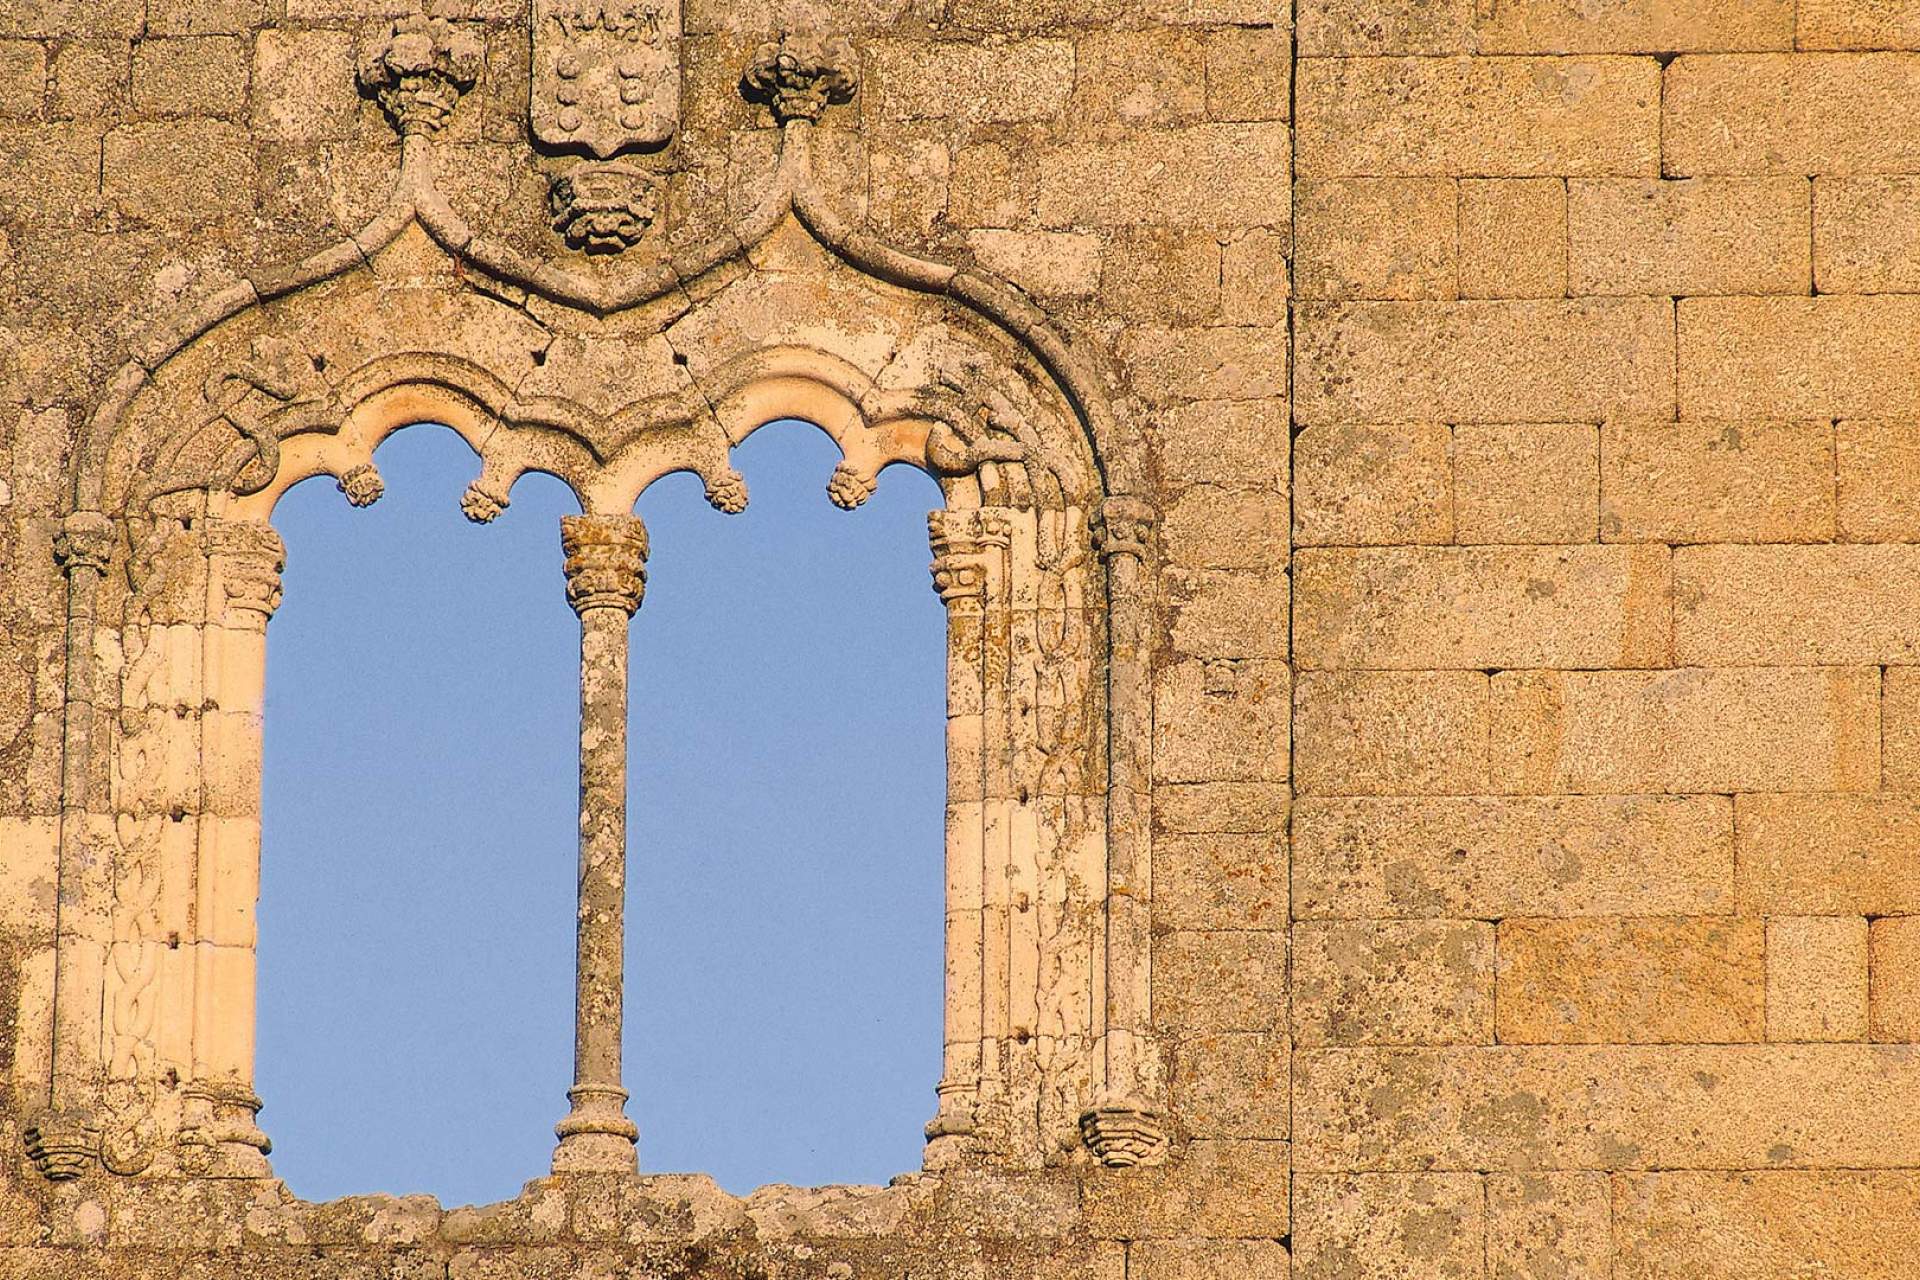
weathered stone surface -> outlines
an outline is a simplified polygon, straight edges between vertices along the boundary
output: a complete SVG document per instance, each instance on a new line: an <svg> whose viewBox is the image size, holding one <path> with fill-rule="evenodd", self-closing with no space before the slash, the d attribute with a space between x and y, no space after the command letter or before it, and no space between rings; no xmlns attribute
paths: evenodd
<svg viewBox="0 0 1920 1280"><path fill-rule="evenodd" d="M1202 124L1145 139L1065 144L1039 157L1035 215L1042 226L1066 228L1144 223L1220 227L1287 225L1291 134L1284 124ZM1152 173L1151 183L1137 180Z"/></svg>
<svg viewBox="0 0 1920 1280"><path fill-rule="evenodd" d="M1443 543L1453 540L1452 435L1444 425L1413 423L1382 426L1343 425L1307 428L1294 439L1293 540L1296 546Z"/></svg>
<svg viewBox="0 0 1920 1280"><path fill-rule="evenodd" d="M1303 304L1298 308L1296 415L1307 423L1417 421L1486 422L1591 420L1623 416L1666 417L1673 413L1673 319L1670 302L1649 299L1566 302L1498 302Z"/></svg>
<svg viewBox="0 0 1920 1280"><path fill-rule="evenodd" d="M1293 1026L1295 1042L1303 1046L1324 1045L1481 1043L1492 1040L1494 1004L1494 928L1487 923L1456 921L1319 921L1298 923L1293 930Z"/></svg>
<svg viewBox="0 0 1920 1280"><path fill-rule="evenodd" d="M1222 1033L1186 1034L1176 1045L1170 1085L1172 1103L1183 1124L1198 1138L1259 1138L1287 1132L1290 1096L1289 1075L1292 1049L1282 1036L1265 1033Z"/></svg>
<svg viewBox="0 0 1920 1280"><path fill-rule="evenodd" d="M1567 0L1507 0L1491 5L1468 0L1307 0L1299 6L1301 54L1385 54L1635 52L1784 49L1795 44L1795 7L1791 0L1695 0L1683 5L1660 0L1627 0L1598 9ZM1801 45L1806 46L1809 19L1804 1L1800 10ZM1817 0L1822 6L1847 5L1850 0Z"/></svg>
<svg viewBox="0 0 1920 1280"><path fill-rule="evenodd" d="M1679 361L1678 398L1683 418L1779 418L1920 417L1920 394L1906 374L1914 359L1920 315L1920 298L1899 295L1841 296L1806 298L1710 298L1682 300L1678 305Z"/></svg>
<svg viewBox="0 0 1920 1280"><path fill-rule="evenodd" d="M1640 672L1505 672L1493 677L1491 701L1492 779L1496 790L1527 794L1782 791L1869 791L1880 779L1879 672L1871 667L1796 667ZM1303 757L1302 777L1310 776L1311 762Z"/></svg>
<svg viewBox="0 0 1920 1280"><path fill-rule="evenodd" d="M1913 593L1920 580L1920 546L1893 544L1868 546L1770 547L1712 546L1682 548L1675 553L1675 649L1680 663L1712 661L1771 665L1867 663L1913 663L1920 654L1920 605ZM1756 591L1777 602L1783 593L1797 603L1788 613L1755 596Z"/></svg>
<svg viewBox="0 0 1920 1280"><path fill-rule="evenodd" d="M1870 1032L1875 1041L1920 1042L1920 915L1875 919L1870 926Z"/></svg>
<svg viewBox="0 0 1920 1280"><path fill-rule="evenodd" d="M1610 1179L1599 1173L1551 1173L1492 1174L1486 1178L1487 1274L1490 1280L1611 1280L1613 1261Z"/></svg>
<svg viewBox="0 0 1920 1280"><path fill-rule="evenodd" d="M1868 920L1859 916L1774 916L1766 921L1767 992L1765 997L1768 1041L1857 1041L1867 1039L1869 986Z"/></svg>
<svg viewBox="0 0 1920 1280"><path fill-rule="evenodd" d="M1842 1275L1859 1280L1893 1280L1911 1271L1913 1243L1920 1235L1920 1176L1911 1171L1759 1171L1747 1172L1657 1172L1615 1179L1614 1201L1619 1280L1731 1280L1748 1276Z"/></svg>
<svg viewBox="0 0 1920 1280"><path fill-rule="evenodd" d="M1763 1039L1766 1000L1766 932L1761 920L1710 917L1658 917L1621 919L1508 918L1498 924L1497 1034L1500 1043L1736 1043Z"/></svg>
<svg viewBox="0 0 1920 1280"><path fill-rule="evenodd" d="M1557 298L1567 292L1568 254L1567 182L1557 178L1463 179L1459 185L1459 295L1466 298Z"/></svg>
<svg viewBox="0 0 1920 1280"><path fill-rule="evenodd" d="M1289 714L1290 676L1285 663L1268 660L1213 659L1184 661L1163 674L1155 693L1155 779L1172 782L1241 781L1278 781L1290 775L1287 736L1277 730Z"/></svg>
<svg viewBox="0 0 1920 1280"><path fill-rule="evenodd" d="M1873 542L1920 542L1920 423L1878 420L1848 420L1835 423L1837 534L1842 541Z"/></svg>
<svg viewBox="0 0 1920 1280"><path fill-rule="evenodd" d="M1278 838L1266 835L1222 832L1162 837L1155 844L1154 910L1158 920L1179 929L1268 929L1282 927L1289 916L1285 853Z"/></svg>
<svg viewBox="0 0 1920 1280"><path fill-rule="evenodd" d="M1576 543L1594 540L1600 494L1596 429L1588 424L1486 424L1460 424L1453 433L1455 534L1460 543Z"/></svg>
<svg viewBox="0 0 1920 1280"><path fill-rule="evenodd" d="M1919 1133L1920 1053L1908 1046L1830 1045L1551 1046L1302 1049L1296 1057L1294 1132L1296 1171L1488 1169L1518 1172L1542 1168L1611 1170L1767 1168L1906 1168Z"/></svg>
<svg viewBox="0 0 1920 1280"><path fill-rule="evenodd" d="M1660 153L1660 70L1654 60L1641 58L1377 59L1305 59L1297 70L1298 162L1302 177L1470 174L1483 177L1655 174Z"/></svg>
<svg viewBox="0 0 1920 1280"><path fill-rule="evenodd" d="M1294 1226L1295 1276L1320 1280L1380 1280L1409 1275L1464 1280L1482 1275L1485 1220L1480 1178L1470 1174L1314 1174L1296 1179L1297 1208Z"/></svg>
<svg viewBox="0 0 1920 1280"><path fill-rule="evenodd" d="M1920 284L1920 246L1916 245L1914 231L1920 227L1920 185L1908 176L1880 177L1821 177L1814 181L1814 225L1813 244L1815 281L1821 293L1913 292Z"/></svg>
<svg viewBox="0 0 1920 1280"><path fill-rule="evenodd" d="M1811 280L1812 192L1804 178L1775 179L1611 180L1575 179L1568 184L1567 205L1570 290L1576 294L1674 295L1808 293Z"/></svg>
<svg viewBox="0 0 1920 1280"><path fill-rule="evenodd" d="M1920 146L1914 126L1920 115L1911 87L1920 76L1920 58L1902 52L1851 56L1771 53L1685 56L1668 67L1664 92L1662 161L1667 176L1723 174L1841 174L1910 172L1920 167ZM1754 92L1755 84L1766 84L1766 92Z"/></svg>
<svg viewBox="0 0 1920 1280"><path fill-rule="evenodd" d="M1441 178L1300 180L1293 193L1296 242L1296 291L1303 299L1444 299L1456 296L1459 276L1456 254L1460 202L1453 181Z"/></svg>
<svg viewBox="0 0 1920 1280"><path fill-rule="evenodd" d="M1733 805L1723 797L1612 796L1539 798L1301 799L1293 823L1294 912L1304 918L1441 917L1505 918L1510 916L1679 915L1724 912L1734 904Z"/></svg>
<svg viewBox="0 0 1920 1280"><path fill-rule="evenodd" d="M1279 1141L1208 1141L1192 1142L1180 1161L1154 1167L1114 1170L1087 1185L1084 1206L1087 1228L1095 1237L1133 1240L1185 1237L1276 1240L1289 1233L1289 1144Z"/></svg>
<svg viewBox="0 0 1920 1280"><path fill-rule="evenodd" d="M1470 794L1487 791L1488 678L1478 671L1421 672L1303 672L1296 686L1293 727L1301 764L1295 780L1302 795Z"/></svg>
<svg viewBox="0 0 1920 1280"><path fill-rule="evenodd" d="M1668 553L1664 548L1392 549L1304 549L1297 554L1295 642L1298 663L1309 668L1456 668L1661 666L1669 662L1671 602Z"/></svg>
<svg viewBox="0 0 1920 1280"><path fill-rule="evenodd" d="M1877 916L1920 912L1920 808L1920 803L1908 795L1885 794L1865 796L1752 795L1736 798L1739 909L1767 914Z"/></svg>
<svg viewBox="0 0 1920 1280"><path fill-rule="evenodd" d="M1176 932L1162 935L1155 945L1156 1016L1165 1026L1199 1032L1275 1032L1286 1025L1287 936L1284 932L1233 930Z"/></svg>
<svg viewBox="0 0 1920 1280"><path fill-rule="evenodd" d="M1829 421L1705 421L1673 422L1615 421L1602 426L1600 437L1601 537L1606 540L1680 543L1830 541L1835 525L1833 426Z"/></svg>

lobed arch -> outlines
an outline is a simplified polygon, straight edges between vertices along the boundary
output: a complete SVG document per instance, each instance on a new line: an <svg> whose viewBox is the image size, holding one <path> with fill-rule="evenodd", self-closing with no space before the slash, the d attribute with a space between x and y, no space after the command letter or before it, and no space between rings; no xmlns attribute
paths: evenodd
<svg viewBox="0 0 1920 1280"><path fill-rule="evenodd" d="M1085 362L1010 285L890 249L838 218L810 176L807 120L786 120L774 192L702 260L644 269L624 284L514 262L457 221L433 186L431 137L409 133L392 204L366 231L277 278L233 286L150 338L106 393L86 426L59 551L68 570L68 657L60 860L62 910L45 1100L27 1145L49 1177L78 1176L93 1160L112 1173L267 1174L251 1081L252 894L257 882L260 689L283 552L269 522L277 498L298 481L330 474L356 506L381 496L374 451L388 434L423 420L450 425L480 459L461 509L481 523L498 516L520 475L539 470L570 485L584 514L562 521L568 592L583 625L583 841L577 1072L555 1172L632 1167L632 1135L618 1082L618 896L588 866L624 847L624 731L610 736L611 706L624 705L626 626L644 591L646 538L632 505L663 474L694 472L714 507L737 513L750 497L728 453L754 429L787 417L815 423L842 451L826 491L843 508L860 505L889 465L917 465L939 481L947 505L929 516L935 586L948 607L949 753L946 1053L927 1165L1141 1163L1165 1154L1164 1067L1151 1033L1149 788L1152 511L1133 494L1143 470Z"/></svg>

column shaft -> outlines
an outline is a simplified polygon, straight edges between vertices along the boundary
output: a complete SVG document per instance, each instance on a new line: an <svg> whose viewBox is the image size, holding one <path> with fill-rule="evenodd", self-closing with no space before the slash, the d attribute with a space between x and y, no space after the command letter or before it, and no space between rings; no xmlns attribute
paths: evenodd
<svg viewBox="0 0 1920 1280"><path fill-rule="evenodd" d="M621 1056L626 866L626 735L629 620L643 597L647 546L644 526L633 516L563 517L562 531L568 598L581 620L580 793L574 1083L567 1093L573 1108L556 1130L560 1140L553 1161L554 1172L621 1172L636 1168L637 1127L624 1113Z"/></svg>

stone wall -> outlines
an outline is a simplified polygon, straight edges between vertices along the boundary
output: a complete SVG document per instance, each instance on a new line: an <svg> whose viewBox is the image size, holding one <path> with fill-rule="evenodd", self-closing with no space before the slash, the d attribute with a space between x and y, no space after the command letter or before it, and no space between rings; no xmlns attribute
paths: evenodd
<svg viewBox="0 0 1920 1280"><path fill-rule="evenodd" d="M407 6L361 0L0 0L0 1175L0 1277L380 1277L393 1280L679 1276L1660 1280L1910 1276L1920 1219L1920 411L1920 11L1884 0L863 0L848 4L684 0L679 118L653 248L587 256L554 234L547 184L565 163L528 141L529 0L462 0L443 12L480 43L480 66L435 137L439 195L474 238L447 235L424 197L378 239L403 147L355 59ZM859 83L812 128L813 175L852 232L784 222L726 265L674 278L693 309L731 280L827 280L826 294L907 315L911 269L863 245L1012 282L1014 324L1044 325L1092 372L1069 402L1126 481L1103 490L1152 507L1151 717L1115 731L1150 748L1150 876L1118 876L1108 911L1149 910L1151 1023L1137 1027L1165 1149L1128 1168L1064 1147L1024 1166L964 1156L881 1189L769 1190L739 1202L696 1177L596 1173L537 1178L516 1202L476 1209L381 1197L307 1206L269 1179L166 1167L47 1181L23 1141L47 1103L58 898L89 826L114 817L106 746L72 762L69 587L55 554L103 405L198 386L194 351L246 320L245 300L181 338L168 327L226 289L297 316L369 289L475 287L567 350L617 338L639 349L670 303L563 314L540 263L616 291L628 258L679 254L743 224L779 151L775 114L739 89L760 44L787 28L848 38ZM344 275L289 283L288 268L346 242ZM624 365L583 359L565 393L589 401ZM503 319L460 341L508 348ZM754 327L737 317L707 329L718 346ZM981 338L1011 362L1045 346ZM770 329L803 299L773 291Z"/></svg>

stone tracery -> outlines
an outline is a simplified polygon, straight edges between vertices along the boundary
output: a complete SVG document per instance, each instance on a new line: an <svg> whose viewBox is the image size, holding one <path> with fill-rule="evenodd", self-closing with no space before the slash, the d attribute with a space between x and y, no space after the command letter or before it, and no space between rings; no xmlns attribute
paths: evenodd
<svg viewBox="0 0 1920 1280"><path fill-rule="evenodd" d="M329 473L355 506L380 497L374 448L409 422L444 421L473 446L482 468L460 505L472 520L496 518L520 475L538 469L567 481L587 512L566 525L568 590L583 623L582 852L579 1051L556 1171L633 1167L618 1064L619 861L624 859L623 746L606 733L616 700L624 728L626 621L638 604L646 545L632 503L661 474L695 471L716 509L742 511L748 495L727 454L749 432L778 417L814 421L843 451L826 489L838 506L859 506L891 463L916 465L939 479L949 504L930 518L935 584L948 606L950 682L946 1052L927 1164L1057 1162L1079 1142L1108 1165L1155 1160L1166 1148L1148 1011L1147 686L1153 512L1128 496L1133 464L1087 366L1014 289L983 274L901 254L843 218L815 182L810 131L823 109L853 92L845 42L766 47L745 79L771 96L783 140L771 188L754 210L699 249L609 276L527 259L464 224L437 190L432 134L471 77L449 31L403 23L363 62L405 142L392 202L365 230L290 270L227 288L139 349L90 421L65 543L69 585L68 806L62 826L61 897L110 914L111 936L62 923L61 972L108 991L106 1025L88 1025L84 993L58 1002L56 1044L101 1046L94 1061L54 1063L46 1116L27 1141L48 1176L75 1176L91 1158L128 1175L166 1162L188 1172L254 1177L267 1169L251 1082L252 888L257 883L259 698L266 622L278 600L279 541L266 522L279 495L302 478ZM102 592L119 601L120 711L111 797L88 797L95 613ZM190 965L161 968L152 938L167 929L193 939ZM152 897L158 880L193 886L193 902L163 919ZM605 320L645 312L654 324L609 340ZM191 1005L185 1022L156 1014L155 992ZM132 816L110 832L88 816L104 809Z"/></svg>

